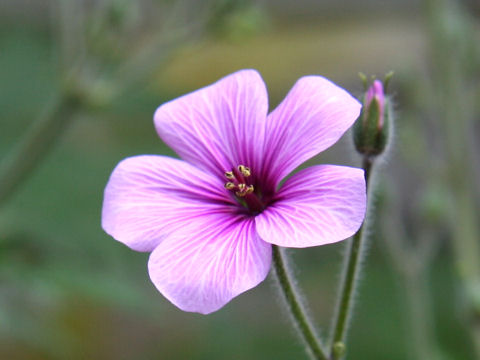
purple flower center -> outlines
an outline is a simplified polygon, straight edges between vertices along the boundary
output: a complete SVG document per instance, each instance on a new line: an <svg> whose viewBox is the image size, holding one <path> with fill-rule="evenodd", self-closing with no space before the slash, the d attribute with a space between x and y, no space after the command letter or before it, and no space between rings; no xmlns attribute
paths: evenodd
<svg viewBox="0 0 480 360"><path fill-rule="evenodd" d="M261 190L258 186L254 186L251 169L249 167L242 165L238 165L237 167L232 169L231 171L225 172L225 176L229 181L225 183L225 188L234 194L237 201L243 206L248 209L250 213L257 214L263 211L266 205L262 200Z"/></svg>

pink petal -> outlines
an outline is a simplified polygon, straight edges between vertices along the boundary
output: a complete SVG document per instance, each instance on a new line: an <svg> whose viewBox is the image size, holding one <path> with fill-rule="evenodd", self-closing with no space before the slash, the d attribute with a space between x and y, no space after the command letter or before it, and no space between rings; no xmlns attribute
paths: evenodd
<svg viewBox="0 0 480 360"><path fill-rule="evenodd" d="M184 159L206 170L223 178L224 173L239 165L245 165L253 170L258 169L261 163L264 135L264 130L268 106L268 99L265 85L258 72L251 70L243 70L228 76L211 85L166 103L159 107L154 116L155 126L160 137Z"/></svg>
<svg viewBox="0 0 480 360"><path fill-rule="evenodd" d="M288 174L298 166L310 158L334 144L354 122L359 115L361 107L360 103L344 90L323 77L317 76L307 76L299 79L283 101L268 117L267 122L264 156L264 169L263 176L269 178L270 182L277 184Z"/></svg>
<svg viewBox="0 0 480 360"><path fill-rule="evenodd" d="M256 217L257 232L264 241L281 246L290 247L305 247L316 246L336 242L352 236L359 228L363 221L366 209L366 189L363 170L355 168L328 165L310 167L299 172L286 181L276 197L276 201Z"/></svg>
<svg viewBox="0 0 480 360"><path fill-rule="evenodd" d="M260 239L255 232L255 224L253 218L244 217L237 215L218 213L196 219L191 225L176 232L162 242L151 254L148 265L150 278L160 292L174 304L182 310L207 314L220 309L234 297L260 283L268 274L271 262L271 246Z"/></svg>
<svg viewBox="0 0 480 360"><path fill-rule="evenodd" d="M166 235L182 227L193 218L202 214L215 212L222 208L228 209L233 201L224 188L224 184L217 178L203 172L191 165L183 161L163 156L150 156L146 155L127 158L118 164L113 172L105 189L102 213L102 228L117 240L138 251L152 251Z"/></svg>

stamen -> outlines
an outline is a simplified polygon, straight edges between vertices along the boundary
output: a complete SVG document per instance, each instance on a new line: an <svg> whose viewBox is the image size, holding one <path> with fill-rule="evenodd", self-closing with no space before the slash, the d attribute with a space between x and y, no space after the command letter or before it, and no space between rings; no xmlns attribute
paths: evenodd
<svg viewBox="0 0 480 360"><path fill-rule="evenodd" d="M229 190L230 190L235 188L235 184L232 182L229 182L225 183L225 188Z"/></svg>
<svg viewBox="0 0 480 360"><path fill-rule="evenodd" d="M248 209L251 213L256 214L262 212L265 206L260 188L256 189L254 186L255 180L251 178L252 173L250 168L244 165L239 165L224 173L225 176L229 181L224 184L225 188L230 191L236 196L239 203Z"/></svg>
<svg viewBox="0 0 480 360"><path fill-rule="evenodd" d="M238 169L244 177L249 177L251 175L251 171L250 168L247 167L243 165L239 165L238 168Z"/></svg>
<svg viewBox="0 0 480 360"><path fill-rule="evenodd" d="M254 192L254 186L252 185L246 186L246 184L242 183L237 186L238 190L238 191L235 192L236 195L240 197L243 197Z"/></svg>

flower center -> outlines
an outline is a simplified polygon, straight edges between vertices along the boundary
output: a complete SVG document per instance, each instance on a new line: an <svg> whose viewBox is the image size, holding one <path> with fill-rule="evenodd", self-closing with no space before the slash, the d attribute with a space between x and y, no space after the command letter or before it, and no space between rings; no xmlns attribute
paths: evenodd
<svg viewBox="0 0 480 360"><path fill-rule="evenodd" d="M251 169L249 167L242 165L238 165L237 167L225 173L225 176L229 181L225 183L225 188L234 194L238 202L255 214L260 213L266 207L260 199L260 189L254 187L251 175L252 175Z"/></svg>

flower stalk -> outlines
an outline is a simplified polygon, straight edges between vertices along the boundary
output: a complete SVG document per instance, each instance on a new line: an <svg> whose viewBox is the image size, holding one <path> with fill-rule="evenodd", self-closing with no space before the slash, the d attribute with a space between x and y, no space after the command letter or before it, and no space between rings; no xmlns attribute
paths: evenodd
<svg viewBox="0 0 480 360"><path fill-rule="evenodd" d="M362 166L364 173L367 194L371 192L371 175L375 160L387 151L391 134L391 121L390 100L385 94L386 87L392 75L390 72L382 81L375 79L366 91L362 112L353 127L353 141L357 151L362 157ZM330 356L332 360L338 360L344 357L346 350L345 341L349 322L352 315L353 305L353 297L356 289L361 268L360 264L367 236L365 229L368 225L368 203L367 206L367 214L363 224L347 245L343 273L332 326Z"/></svg>
<svg viewBox="0 0 480 360"><path fill-rule="evenodd" d="M366 220L359 230L349 241L346 256L346 261L341 284L340 293L336 307L334 319L332 327L333 331L333 336L330 349L330 355L331 359L336 360L341 359L345 353L345 341L348 324L352 314L353 302L353 296L355 292L360 271L360 264L366 236L364 230L366 226ZM374 159L368 156L364 156L362 166L365 172L365 179L367 186L367 193L368 193L370 182L369 182Z"/></svg>
<svg viewBox="0 0 480 360"><path fill-rule="evenodd" d="M289 274L287 263L285 259L284 250L277 246L272 246L273 256L273 265L274 273L280 286L280 289L286 303L291 314L296 329L307 347L309 353L317 360L328 360L328 359L317 336L310 320L300 300L300 297L295 288L292 280Z"/></svg>

